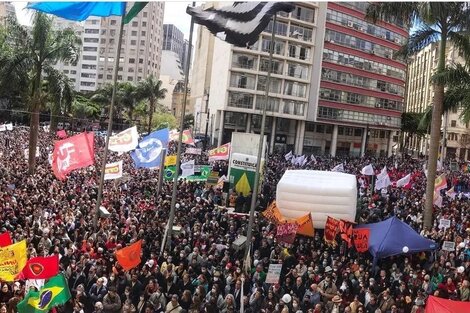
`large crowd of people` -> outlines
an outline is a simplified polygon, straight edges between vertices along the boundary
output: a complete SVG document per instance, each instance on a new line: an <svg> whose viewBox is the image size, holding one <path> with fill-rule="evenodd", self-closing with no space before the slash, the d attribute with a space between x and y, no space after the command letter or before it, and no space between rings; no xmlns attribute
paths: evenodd
<svg viewBox="0 0 470 313"><path fill-rule="evenodd" d="M374 269L369 253L359 253L342 242L336 247L328 246L323 239L322 230L317 230L314 237L297 236L293 245L280 244L275 237L275 225L256 214L249 270L243 267L243 249L233 243L241 235L246 234L248 218L242 214L235 215L223 208L232 201L238 212L248 212L251 195L230 194L225 202L222 189L208 187L202 182L179 181L175 225L182 227L171 239L171 249L162 249L163 237L170 210L172 182L164 182L162 192L157 196L157 170L135 169L128 154L111 154L110 161L124 159L124 178L105 183L102 205L110 212L110 216L99 220L97 230L93 225L99 178L98 171L105 139L96 136L96 165L71 172L66 181L59 181L53 175L48 159L54 140L50 134L41 131L38 142L39 154L35 175L28 175L28 164L23 155L28 145L28 129L15 126L13 131L0 132L0 232L10 232L15 241L27 239L29 257L59 254L60 269L66 276L72 297L65 305L55 308L56 312L99 313L259 312L372 313L423 313L428 295L462 301L470 301L470 213L466 192L470 189L469 174L459 171L447 172L448 188L455 186L456 198L444 195L443 207L434 209L434 226L430 229L422 229L426 177L423 171L423 160L406 157L378 158L369 157L359 158L314 156L302 168L328 171L343 162L345 171L358 176L358 224L377 222L392 216L400 218L424 236L434 240L441 248L443 240L455 242L455 251L445 251L440 248L432 253L405 254L380 260ZM275 197L276 185L286 169L297 168L284 158L284 154L269 155L256 208L261 213ZM362 181L361 168L371 162L378 171L386 165L392 182L412 173L411 188L388 187L387 193L372 192ZM31 288L40 288L40 281L21 281L0 284L0 312L17 312L16 305ZM142 263L129 271L124 271L116 260L115 251L143 239ZM278 284L265 283L269 264L283 264ZM442 217L451 220L450 228L441 229L438 222ZM227 172L227 165L220 161L215 165L221 174ZM196 163L207 164L206 150Z"/></svg>

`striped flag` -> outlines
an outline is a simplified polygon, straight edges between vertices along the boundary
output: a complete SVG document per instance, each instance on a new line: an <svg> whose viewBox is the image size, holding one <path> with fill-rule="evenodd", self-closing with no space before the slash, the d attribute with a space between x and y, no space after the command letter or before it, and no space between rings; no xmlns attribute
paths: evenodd
<svg viewBox="0 0 470 313"><path fill-rule="evenodd" d="M236 2L231 6L225 6L218 9L212 7L204 10L199 7L187 7L187 13L193 17L195 23L206 26L210 32L225 41L239 47L249 47L258 41L260 33L266 28L273 15L280 11L289 13L295 9L295 4L287 2Z"/></svg>
<svg viewBox="0 0 470 313"><path fill-rule="evenodd" d="M441 174L443 175L438 176L435 181L435 192L440 192L442 190L447 188L447 182L445 174Z"/></svg>

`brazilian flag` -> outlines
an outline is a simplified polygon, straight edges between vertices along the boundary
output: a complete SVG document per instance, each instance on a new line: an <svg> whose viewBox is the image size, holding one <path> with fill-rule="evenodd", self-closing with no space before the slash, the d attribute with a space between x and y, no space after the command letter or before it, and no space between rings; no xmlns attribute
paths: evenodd
<svg viewBox="0 0 470 313"><path fill-rule="evenodd" d="M19 313L44 313L57 306L66 303L71 298L71 294L65 278L63 274L59 274L49 280L38 292L30 291L28 293L22 301L18 303L17 308Z"/></svg>
<svg viewBox="0 0 470 313"><path fill-rule="evenodd" d="M168 180L169 181L174 179L175 171L176 171L176 167L174 166L169 166L164 168L164 180Z"/></svg>

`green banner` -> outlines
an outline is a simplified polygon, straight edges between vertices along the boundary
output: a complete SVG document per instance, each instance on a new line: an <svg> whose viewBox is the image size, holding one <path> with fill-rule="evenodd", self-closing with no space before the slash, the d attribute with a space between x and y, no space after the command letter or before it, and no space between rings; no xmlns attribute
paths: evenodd
<svg viewBox="0 0 470 313"><path fill-rule="evenodd" d="M198 169L198 167L200 172L196 172L197 174L185 177L186 180L191 181L206 181L209 176L210 173L212 168L210 165L199 165L195 167ZM164 179L168 181L173 180L174 178L176 167L174 166L169 166L164 168ZM184 179L181 177L179 177L179 179Z"/></svg>
<svg viewBox="0 0 470 313"><path fill-rule="evenodd" d="M253 190L254 186L257 158L254 156L237 153L233 153L230 164L230 175L229 173L230 188L246 196Z"/></svg>

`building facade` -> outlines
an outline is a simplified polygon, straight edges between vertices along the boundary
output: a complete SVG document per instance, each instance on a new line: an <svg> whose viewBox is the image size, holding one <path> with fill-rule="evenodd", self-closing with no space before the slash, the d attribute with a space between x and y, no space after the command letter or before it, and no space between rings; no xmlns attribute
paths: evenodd
<svg viewBox="0 0 470 313"><path fill-rule="evenodd" d="M0 25L5 25L7 17L11 16L15 18L16 18L16 11L14 6L11 2L7 1L3 2L0 2Z"/></svg>
<svg viewBox="0 0 470 313"><path fill-rule="evenodd" d="M394 54L405 42L409 31L398 21L380 21L375 24L366 21L365 14L368 2L329 2L326 17L319 98L315 125L308 123L306 127L305 146L312 147L312 151L334 155L345 154L358 156L367 153L373 155L391 155L393 147L398 144L398 133L400 129L405 90L406 64L395 58Z"/></svg>
<svg viewBox="0 0 470 313"><path fill-rule="evenodd" d="M390 155L397 142L403 107L406 64L394 58L394 54L406 40L408 32L400 23L393 21L373 23L366 22L365 13L368 3L345 3L301 2L291 14L280 13L277 18L273 62L273 70L270 88L266 128L270 149L291 150L298 154L308 153L337 155L342 154L359 156L365 153L376 155ZM192 76L191 100L194 104L196 117L200 112L206 113L202 100L205 94L209 94L208 107L210 111L211 138L214 144L229 142L233 131L241 131L259 133L261 121L261 109L264 102L272 21L251 49L238 48L216 39L203 27L199 27Z"/></svg>
<svg viewBox="0 0 470 313"><path fill-rule="evenodd" d="M406 112L424 113L428 107L432 106L433 102L434 92L431 80L432 75L436 72L438 61L438 43L432 43L424 48L411 59L408 68L408 85L406 99ZM461 109L456 108L448 112L444 112L441 128L441 144L440 149L442 157L455 157L466 160L470 157L470 131L468 123L463 123L460 117L462 112ZM406 152L413 155L427 155L429 147L429 135L419 137L415 135L405 134L404 141ZM465 61L459 51L450 42L446 48L446 65L450 65L454 63L460 63L464 65Z"/></svg>
<svg viewBox="0 0 470 313"><path fill-rule="evenodd" d="M177 54L180 60L181 65L183 72L186 67L186 63L190 47L188 40L184 39L184 35L182 31L178 29L175 25L171 24L163 24L163 50L173 51Z"/></svg>
<svg viewBox="0 0 470 313"><path fill-rule="evenodd" d="M266 102L265 91L273 24L271 21L265 31L261 33L258 42L249 49L232 46L216 38L203 27L199 27L195 48L193 69L191 80L191 102L195 108L195 117L200 117L199 125L206 125L205 118L209 116L209 132L213 144L220 144L230 141L232 132L260 133L262 106ZM294 12L287 14L282 12L278 14L276 23L272 73L267 108L266 132L271 152L275 149L292 149L299 153L303 151L305 123L308 119L314 119L320 81L320 74L326 9L326 3L308 2L297 4ZM211 5L219 6L224 4L216 3Z"/></svg>
<svg viewBox="0 0 470 313"><path fill-rule="evenodd" d="M59 18L55 19L55 25L57 29L68 27L74 29L82 41L82 46L79 63L75 64L65 64L60 62L54 66L58 69L62 70L74 83L76 90L82 92L92 92L104 84L113 82L115 61L116 57L120 23L120 17L111 17L103 18L91 17L82 23L71 22ZM147 6L129 23L124 26L118 81L135 83L151 75L160 77L163 34L163 24L164 2L149 2Z"/></svg>

